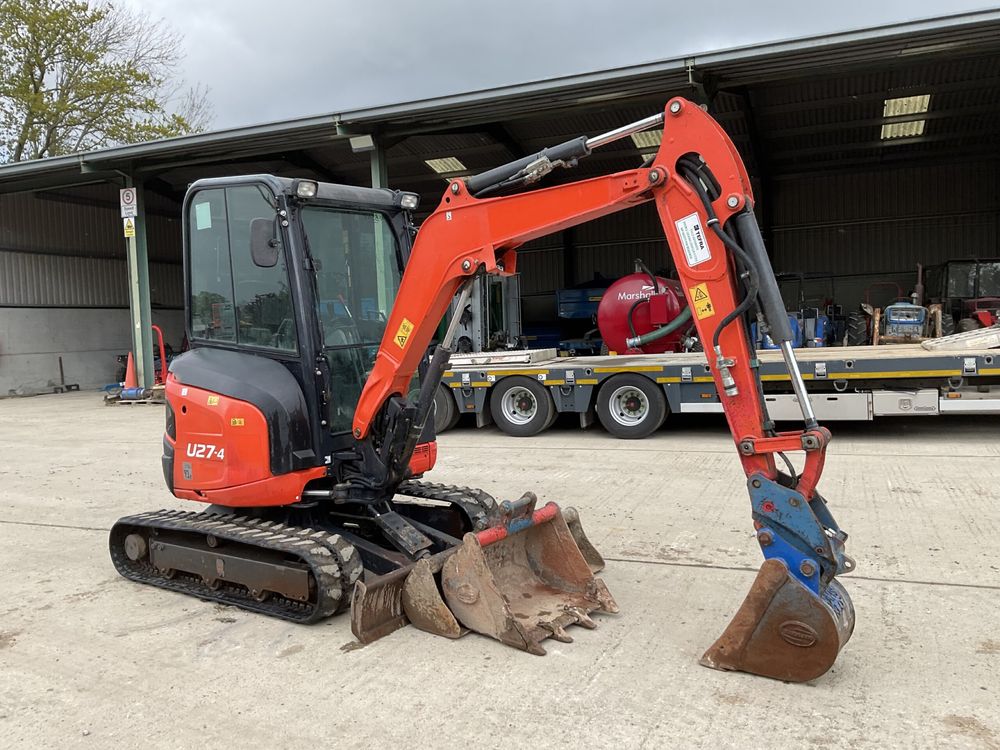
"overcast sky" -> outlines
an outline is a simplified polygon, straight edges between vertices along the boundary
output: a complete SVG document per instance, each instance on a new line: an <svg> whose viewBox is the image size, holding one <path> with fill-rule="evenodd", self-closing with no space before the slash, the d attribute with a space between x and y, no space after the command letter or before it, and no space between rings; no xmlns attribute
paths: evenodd
<svg viewBox="0 0 1000 750"><path fill-rule="evenodd" d="M801 36L868 27L989 7L985 3L959 0L841 0L819 3L802 0L724 2L720 0L602 0L301 0L124 0L171 24L184 34L186 57L182 72L187 82L208 85L215 110L215 129L480 89Z"/></svg>

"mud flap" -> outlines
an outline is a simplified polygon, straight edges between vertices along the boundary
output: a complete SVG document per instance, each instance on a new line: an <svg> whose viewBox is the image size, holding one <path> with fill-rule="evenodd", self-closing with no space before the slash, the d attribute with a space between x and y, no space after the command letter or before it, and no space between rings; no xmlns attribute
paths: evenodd
<svg viewBox="0 0 1000 750"><path fill-rule="evenodd" d="M854 627L854 608L846 591L835 579L828 583L819 597L790 574L784 562L778 559L769 559L764 562L745 600L723 634L703 656L699 663L715 669L741 671L791 682L804 682L819 677L832 666L839 652L850 638Z"/></svg>

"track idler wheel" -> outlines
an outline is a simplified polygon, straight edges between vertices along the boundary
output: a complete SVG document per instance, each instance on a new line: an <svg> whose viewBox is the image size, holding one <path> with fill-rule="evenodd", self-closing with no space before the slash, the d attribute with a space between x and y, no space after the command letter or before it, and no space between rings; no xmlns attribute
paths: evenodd
<svg viewBox="0 0 1000 750"><path fill-rule="evenodd" d="M699 663L715 669L741 671L790 682L801 682L815 679L828 671L853 632L855 618L853 605L845 589L835 579L828 583L819 597L790 574L784 562L778 559L769 559L764 562L745 600L724 633L704 655Z"/></svg>

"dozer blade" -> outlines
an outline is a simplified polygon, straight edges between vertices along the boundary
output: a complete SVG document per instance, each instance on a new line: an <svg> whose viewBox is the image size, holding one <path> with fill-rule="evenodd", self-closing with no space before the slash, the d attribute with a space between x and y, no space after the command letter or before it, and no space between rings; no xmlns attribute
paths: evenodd
<svg viewBox="0 0 1000 750"><path fill-rule="evenodd" d="M510 645L540 655L546 653L539 643L548 637L567 642L573 640L564 630L571 624L596 627L589 614L596 610L613 613L619 609L603 582L595 577L557 506L551 503L529 516L479 532L466 534L461 545L356 587L352 604L352 630L357 638L367 644L409 623L429 632L455 638L472 629Z"/></svg>
<svg viewBox="0 0 1000 750"><path fill-rule="evenodd" d="M446 559L457 551L455 547L365 582L359 580L354 588L351 605L351 630L359 641L366 644L373 642L411 623L421 630L451 638L458 638L467 631L460 626L443 600L437 582L437 577Z"/></svg>
<svg viewBox="0 0 1000 750"><path fill-rule="evenodd" d="M784 561L770 558L764 562L745 600L724 633L703 656L700 663L714 669L742 671L791 682L801 682L817 678L829 669L853 632L855 618L853 605L845 589L834 579L827 584L820 597L790 575Z"/></svg>

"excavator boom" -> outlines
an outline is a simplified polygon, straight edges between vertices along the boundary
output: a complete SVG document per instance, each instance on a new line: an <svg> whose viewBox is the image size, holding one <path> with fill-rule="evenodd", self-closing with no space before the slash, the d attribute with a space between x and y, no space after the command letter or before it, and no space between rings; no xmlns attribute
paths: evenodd
<svg viewBox="0 0 1000 750"><path fill-rule="evenodd" d="M454 295L463 291L476 274L515 274L518 248L531 240L650 201L654 202L715 383L749 486L753 524L766 561L741 609L720 639L706 653L701 663L717 668L741 670L790 681L810 680L826 672L853 631L854 615L850 599L835 577L854 568L844 551L845 533L838 527L817 489L830 433L816 423L791 347L791 332L754 215L749 177L732 141L709 115L690 101L674 97L662 113L595 138L580 138L471 178L451 181L439 206L420 228L373 368L358 402L352 426L367 492L373 492L373 477L390 494L414 441L400 438L403 432L418 433L429 410L430 393L448 362L451 331L432 357L417 404L403 403L409 383ZM537 190L496 195L529 184L558 166L570 166L599 146L638 131L663 125L660 150L641 168ZM778 433L766 412L754 350L744 319L759 308L782 352L803 412L804 430ZM390 582L372 582L354 592L355 633L385 632L390 613L402 624L402 588L396 575L397 597L384 595ZM453 562L454 548L427 566L424 575L436 574ZM787 453L804 453L803 469L795 471ZM603 601L612 612L614 602L591 591L593 601ZM488 547L486 537L463 545ZM353 489L349 480L339 489L348 497ZM408 619L424 618L415 604ZM483 574L479 583L492 586L490 575ZM778 458L789 471L778 471ZM471 620L461 624L479 630Z"/></svg>

